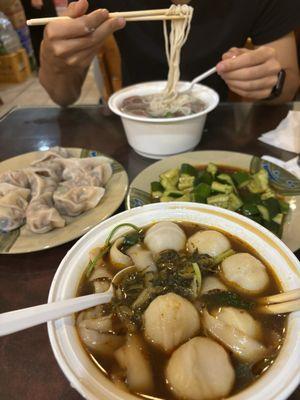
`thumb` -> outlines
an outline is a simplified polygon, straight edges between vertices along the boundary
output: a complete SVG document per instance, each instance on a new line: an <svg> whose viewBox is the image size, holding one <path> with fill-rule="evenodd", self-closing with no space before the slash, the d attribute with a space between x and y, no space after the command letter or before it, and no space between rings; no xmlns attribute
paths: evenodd
<svg viewBox="0 0 300 400"><path fill-rule="evenodd" d="M88 8L89 5L87 0L77 0L79 1L74 1L70 3L64 15L73 18L81 17L82 16L87 12Z"/></svg>

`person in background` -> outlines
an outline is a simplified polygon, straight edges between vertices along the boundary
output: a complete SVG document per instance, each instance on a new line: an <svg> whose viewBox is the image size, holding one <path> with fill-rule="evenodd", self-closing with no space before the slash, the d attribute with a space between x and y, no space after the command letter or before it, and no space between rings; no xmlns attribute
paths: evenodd
<svg viewBox="0 0 300 400"><path fill-rule="evenodd" d="M27 19L47 17L53 17L57 16L56 11L54 4L52 0L21 0L25 13ZM38 65L39 65L40 53L40 48L43 37L44 31L44 27L39 26L30 27L31 36L35 57Z"/></svg>
<svg viewBox="0 0 300 400"><path fill-rule="evenodd" d="M292 100L299 87L299 72L294 28L300 27L300 0L226 0L191 0L190 5L194 7L194 15L189 38L182 51L181 80L190 80L216 64L218 73L204 82L218 91L222 100L226 100L229 90L250 101L266 100L276 102L284 102ZM54 101L63 106L70 105L78 99L89 66L107 36L114 33L121 52L123 80L124 86L144 81L166 79L168 72L163 39L162 24L158 22L139 22L126 24L124 18L108 19L108 10L98 7L104 7L112 11L130 11L144 9L167 8L173 3L167 0L97 0L91 1L79 0L69 4L67 14L73 20L55 21L48 24L41 48L41 66L39 74L40 81ZM250 36L253 44L253 49L246 48L245 44Z"/></svg>

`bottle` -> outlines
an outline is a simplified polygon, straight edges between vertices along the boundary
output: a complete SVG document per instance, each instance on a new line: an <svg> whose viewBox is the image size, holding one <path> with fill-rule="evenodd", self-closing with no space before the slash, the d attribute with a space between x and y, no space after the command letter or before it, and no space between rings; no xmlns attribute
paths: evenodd
<svg viewBox="0 0 300 400"><path fill-rule="evenodd" d="M19 38L7 16L4 13L0 12L0 55L3 55L16 52L17 51L21 48L21 44Z"/></svg>

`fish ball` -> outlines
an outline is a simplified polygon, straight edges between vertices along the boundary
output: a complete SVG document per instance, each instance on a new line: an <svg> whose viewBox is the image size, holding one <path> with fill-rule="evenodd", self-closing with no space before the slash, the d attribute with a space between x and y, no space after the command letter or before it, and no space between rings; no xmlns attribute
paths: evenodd
<svg viewBox="0 0 300 400"><path fill-rule="evenodd" d="M178 398L189 400L207 400L223 398L229 394L233 386L235 378L235 374L228 355L222 346L210 339L205 337L195 337L178 348L172 355L167 366L166 373L167 380L170 387Z"/></svg>
<svg viewBox="0 0 300 400"><path fill-rule="evenodd" d="M259 294L266 290L270 282L270 280L266 268L262 263L262 262L250 254L246 253L238 253L225 259L221 265L221 277L224 282L242 294Z"/></svg>
<svg viewBox="0 0 300 400"><path fill-rule="evenodd" d="M186 236L183 230L176 224L172 222L159 222L150 228L146 233L144 240L144 242L149 249L152 253L157 254L165 250L172 250L179 251L184 249L186 244Z"/></svg>
<svg viewBox="0 0 300 400"><path fill-rule="evenodd" d="M211 230L207 230L205 231L199 231L194 234L188 239L187 243L188 251L193 253L196 249L200 254L207 254L212 257L216 257L222 253L230 249L231 245L227 237L221 233L217 231Z"/></svg>
<svg viewBox="0 0 300 400"><path fill-rule="evenodd" d="M169 294L159 296L153 301L149 305L144 314L144 322L145 336L148 341L168 352L172 350L180 344L192 337L200 330L200 320L198 312L194 306L189 301L174 293L167 293Z"/></svg>
<svg viewBox="0 0 300 400"><path fill-rule="evenodd" d="M217 277L213 276L209 276L204 279L201 289L201 295L205 294L212 290L220 290L225 291L229 290L227 288Z"/></svg>

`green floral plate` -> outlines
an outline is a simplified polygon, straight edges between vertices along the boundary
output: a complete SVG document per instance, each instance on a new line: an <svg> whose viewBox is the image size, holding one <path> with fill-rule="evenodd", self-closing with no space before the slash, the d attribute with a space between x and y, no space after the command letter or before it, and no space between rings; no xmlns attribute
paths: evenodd
<svg viewBox="0 0 300 400"><path fill-rule="evenodd" d="M282 239L293 252L300 248L300 237L299 233L300 219L300 181L287 171L269 162L253 156L241 153L222 151L199 151L197 152L191 152L178 155L163 159L153 164L141 172L132 182L130 186L126 201L126 205L127 209L141 206L152 202L150 194L150 182L157 181L160 174L169 169L178 167L183 163L188 163L198 166L205 165L211 162L220 165L234 167L249 170L253 173L257 171L262 167L268 171L271 185L277 192L284 196L286 201L290 204L290 211L285 220L283 231Z"/></svg>

